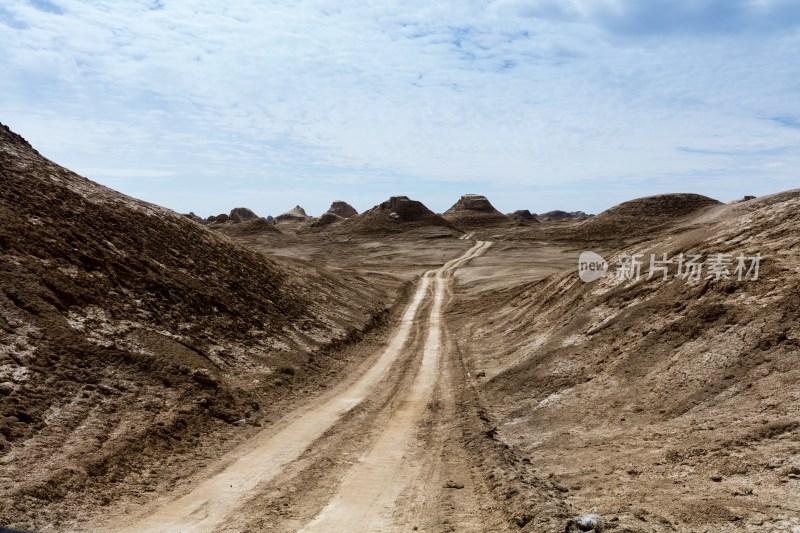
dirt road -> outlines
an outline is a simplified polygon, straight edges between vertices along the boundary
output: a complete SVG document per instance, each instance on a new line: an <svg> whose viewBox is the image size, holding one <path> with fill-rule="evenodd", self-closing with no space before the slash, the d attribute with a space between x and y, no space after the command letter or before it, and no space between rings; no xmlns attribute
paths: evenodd
<svg viewBox="0 0 800 533"><path fill-rule="evenodd" d="M444 452L448 439L434 438L428 429L438 421L425 411L435 394L437 405L452 405L447 382L438 383L442 366L442 316L453 272L489 249L490 242L477 242L467 252L438 269L426 272L387 346L361 376L291 414L209 468L191 491L175 499L164 499L143 510L142 514L126 521L115 518L113 530L173 532L231 530L254 526L264 529L318 531L366 531L407 530L411 522L420 523L442 514L440 509L431 511L431 503L439 502L441 491L459 490L467 508L452 505L444 524L463 515L481 515L481 522L470 521L479 531L482 521L495 519L490 511L475 512L485 490L478 479L449 483L441 477L446 475L448 461L459 460L458 453ZM265 520L264 509L275 498L285 502L277 520ZM354 464L335 462L334 456L353 456ZM438 459L424 452L431 445L442 451ZM319 472L314 478L330 477L325 483L308 480L310 472ZM328 488L330 492L306 489L309 483Z"/></svg>

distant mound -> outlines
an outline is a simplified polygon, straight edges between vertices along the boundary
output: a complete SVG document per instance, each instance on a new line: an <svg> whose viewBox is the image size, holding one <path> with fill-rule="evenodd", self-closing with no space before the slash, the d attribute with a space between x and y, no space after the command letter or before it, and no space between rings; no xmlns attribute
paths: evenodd
<svg viewBox="0 0 800 533"><path fill-rule="evenodd" d="M230 218L228 214L222 213L223 214L209 216L205 222L209 224L225 224L230 222Z"/></svg>
<svg viewBox="0 0 800 533"><path fill-rule="evenodd" d="M518 210L506 216L517 222L530 223L539 223L537 216L526 209L527 210Z"/></svg>
<svg viewBox="0 0 800 533"><path fill-rule="evenodd" d="M260 218L258 215L248 208L239 207L231 210L232 211L228 214L223 213L218 215L213 215L204 220L192 213L185 215L186 217L199 222L210 225L229 224L237 224L252 220L256 220Z"/></svg>
<svg viewBox="0 0 800 533"><path fill-rule="evenodd" d="M452 223L457 227L464 230L496 225L510 222L510 219L495 209L485 196L474 194L467 194L460 197L458 201L442 215L444 218Z"/></svg>
<svg viewBox="0 0 800 533"><path fill-rule="evenodd" d="M673 219L685 216L693 213L700 209L722 204L718 201L702 195L689 193L675 193L650 196L625 202L600 213L595 220L631 218L659 219Z"/></svg>
<svg viewBox="0 0 800 533"><path fill-rule="evenodd" d="M326 212L318 218L311 222L310 227L321 227L346 220L346 218L331 212Z"/></svg>
<svg viewBox="0 0 800 533"><path fill-rule="evenodd" d="M460 198L445 214L452 214L465 212L474 213L490 213L492 214L499 213L492 205L486 197L482 195L472 194L464 194Z"/></svg>
<svg viewBox="0 0 800 533"><path fill-rule="evenodd" d="M334 201L327 212L333 214L346 219L354 216L358 215L358 211L346 202L342 201Z"/></svg>
<svg viewBox="0 0 800 533"><path fill-rule="evenodd" d="M689 193L675 193L651 196L628 201L611 208L584 222L565 233L570 233L583 240L607 241L651 236L668 229L687 217L698 214L705 210L722 204L718 201L702 195Z"/></svg>
<svg viewBox="0 0 800 533"><path fill-rule="evenodd" d="M229 217L232 221L237 222L246 222L251 220L255 220L261 218L254 212L250 208L238 207L231 210Z"/></svg>
<svg viewBox="0 0 800 533"><path fill-rule="evenodd" d="M412 200L405 196L394 196L388 200L366 211L360 215L347 219L341 224L336 225L337 231L356 234L375 234L396 233L425 228L433 228L439 230L436 236L449 236L462 233L456 227L440 215L434 213L419 201Z"/></svg>
<svg viewBox="0 0 800 533"><path fill-rule="evenodd" d="M568 212L560 210L554 210L538 215L539 221L546 222L576 221L585 220L593 216L582 211Z"/></svg>
<svg viewBox="0 0 800 533"><path fill-rule="evenodd" d="M290 210L276 217L277 222L300 222L308 220L310 218L305 211L301 206L298 205Z"/></svg>
<svg viewBox="0 0 800 533"><path fill-rule="evenodd" d="M280 234L282 233L276 226L274 222L263 218L258 218L239 223L222 225L222 226L212 228L222 233L233 237L244 236L248 236L267 233Z"/></svg>
<svg viewBox="0 0 800 533"><path fill-rule="evenodd" d="M595 216L579 211L572 212L554 211L535 216L544 224L519 224L509 237L515 239L553 241L595 246L621 245L627 242L637 242L658 236L666 232L682 231L689 225L700 223L702 219L715 216L716 209L723 205L718 201L702 195L687 193L676 193L645 197L625 202L611 208ZM751 200L733 206L754 206L759 200Z"/></svg>
<svg viewBox="0 0 800 533"><path fill-rule="evenodd" d="M365 214L373 217L378 216L383 217L387 216L391 219L406 222L411 222L430 219L437 220L442 217L435 214L419 201L409 199L407 196L393 196L388 200L369 210Z"/></svg>

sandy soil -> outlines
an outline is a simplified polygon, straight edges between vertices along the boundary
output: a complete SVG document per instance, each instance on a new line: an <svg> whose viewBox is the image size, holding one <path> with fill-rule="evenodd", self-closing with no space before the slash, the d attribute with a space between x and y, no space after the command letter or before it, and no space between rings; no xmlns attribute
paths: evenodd
<svg viewBox="0 0 800 533"><path fill-rule="evenodd" d="M515 490L508 507L531 518L523 529L533 531L562 531L567 518L595 513L605 517L607 529L619 531L753 531L800 531L800 445L800 406L795 388L800 329L797 298L800 268L797 236L800 195L795 191L745 204L714 207L695 220L684 220L650 241L623 248L620 252L762 253L767 258L757 281L657 279L620 283L611 278L584 285L572 269L535 281L511 279L501 266L494 267L500 276L491 291L480 290L480 282L465 272L449 317L461 333L456 342L468 372L473 375L474 397L495 430L494 438L501 453L498 475L506 480L494 494ZM513 269L518 259L501 257L502 247L497 246L481 260ZM489 451L485 445L476 452L486 457ZM616 252L606 256L613 263Z"/></svg>
<svg viewBox="0 0 800 533"><path fill-rule="evenodd" d="M434 515L428 507L439 503L435 496L443 491L464 490L465 483L422 474L429 461L420 461L419 452L422 448L424 421L429 425L426 415L436 389L436 402L453 408L452 384L438 383L442 361L442 313L448 297L453 273L487 250L491 243L477 242L467 252L436 270L427 271L422 277L415 293L388 345L354 383L340 386L326 395L290 414L208 468L189 492L175 499L168 495L152 503L138 516L109 516L86 528L126 531L213 531L221 527L230 527L230 522L259 518L258 507L247 503L267 491L270 481L297 461L304 452L314 453L317 441L328 431L327 439L337 438L336 431L349 431L347 424L336 424L369 397L385 381L392 366L411 367L405 372L415 376L393 394L391 411L376 410L377 420L367 422L375 439L344 476L341 483L323 508L301 529L305 531L358 531L407 530L409 523L424 523ZM472 510L470 528L474 531L485 530L485 519L492 519L492 513L477 513ZM468 463L461 465L457 478L468 477L475 502L475 476L469 476ZM310 503L297 501L288 506L302 506ZM495 516L493 525L497 526L500 519ZM303 486L294 489L302 494Z"/></svg>

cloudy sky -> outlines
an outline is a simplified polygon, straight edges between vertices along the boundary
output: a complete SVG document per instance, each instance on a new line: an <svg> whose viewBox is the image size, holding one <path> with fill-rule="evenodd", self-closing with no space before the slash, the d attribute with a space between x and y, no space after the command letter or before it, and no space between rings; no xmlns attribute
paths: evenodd
<svg viewBox="0 0 800 533"><path fill-rule="evenodd" d="M280 213L299 203L312 215L324 211L333 199L344 199L362 211L394 194L407 194L442 212L463 193L485 193L501 211L567 209L597 212L629 198L665 192L698 192L726 201L800 186L800 3L795 0L539 0L453 1L81 0L3 0L0 4L0 120L25 137L44 155L90 178L121 191L181 211L209 215L248 205L262 215Z"/></svg>

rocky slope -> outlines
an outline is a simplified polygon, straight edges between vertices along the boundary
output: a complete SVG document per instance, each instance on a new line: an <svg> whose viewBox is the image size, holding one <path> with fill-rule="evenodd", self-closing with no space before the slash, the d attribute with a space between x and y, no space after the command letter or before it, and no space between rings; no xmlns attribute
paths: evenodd
<svg viewBox="0 0 800 533"><path fill-rule="evenodd" d="M468 297L454 310L461 351L472 375L485 375L476 381L478 395L506 467L496 473L498 490L508 491L520 514L530 518L524 530L537 531L561 527L570 516L597 512L623 531L768 531L791 529L796 524L800 481L800 398L794 386L800 378L800 262L800 191L794 191L724 207L705 197L658 197L627 203L597 219L619 221L662 207L663 212L649 213L658 220L687 217L683 228L607 255L612 273L587 285L574 270L535 282L512 286L500 292ZM706 269L698 280L675 277L679 254L701 254ZM616 277L619 259L641 252L645 256L640 280ZM758 279L737 280L737 257L745 255L747 270L756 254L762 257ZM660 271L648 281L650 253L662 260L664 252L673 260L666 281ZM706 279L716 254L728 254L732 262L723 268L728 277ZM467 315L485 317L481 323L469 324Z"/></svg>
<svg viewBox="0 0 800 533"><path fill-rule="evenodd" d="M392 295L372 287L363 277L334 276L301 263L268 259L172 211L124 196L81 177L45 159L23 139L0 124L0 478L0 524L39 530L64 530L74 517L91 515L122 494L141 494L170 483L200 463L181 459L208 446L207 454L247 431L249 425L272 416L288 398L329 379L327 371L340 365L328 351L379 322Z"/></svg>

